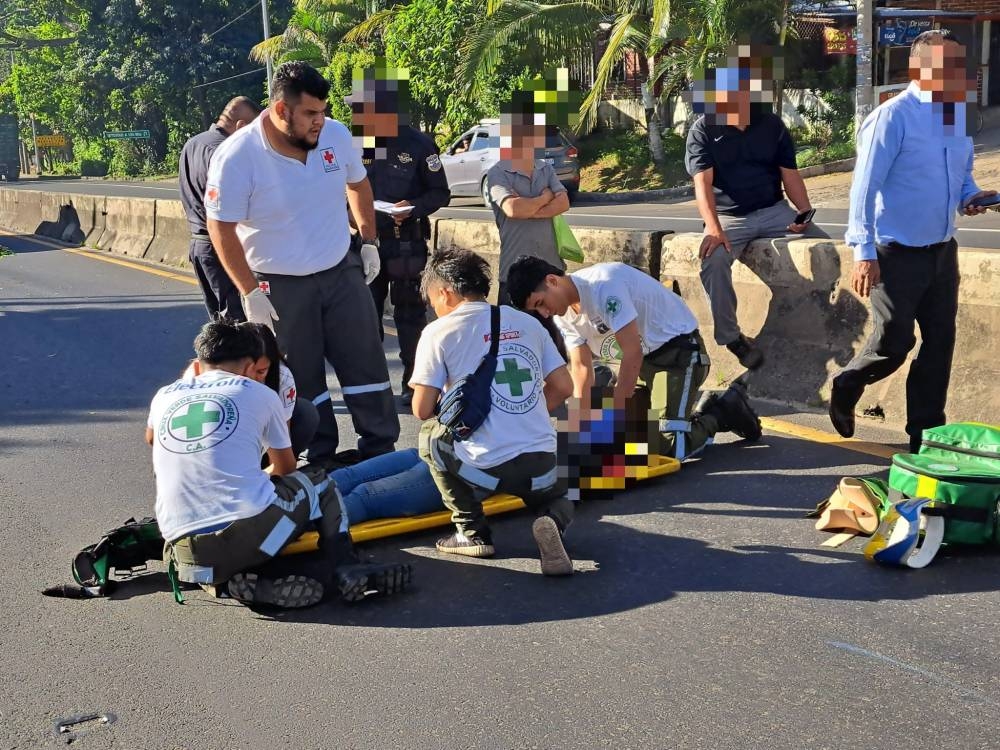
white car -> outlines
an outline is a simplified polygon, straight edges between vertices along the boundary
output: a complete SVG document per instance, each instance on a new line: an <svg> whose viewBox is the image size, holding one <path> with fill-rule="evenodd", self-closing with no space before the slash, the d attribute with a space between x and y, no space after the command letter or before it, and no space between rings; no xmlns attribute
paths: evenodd
<svg viewBox="0 0 1000 750"><path fill-rule="evenodd" d="M460 136L441 156L452 197L480 197L484 205L490 207L486 186L486 175L489 169L500 160L500 120L483 120ZM578 190L580 178L577 149L561 131L556 129L548 136L543 157L553 165L557 175L569 192L571 199Z"/></svg>

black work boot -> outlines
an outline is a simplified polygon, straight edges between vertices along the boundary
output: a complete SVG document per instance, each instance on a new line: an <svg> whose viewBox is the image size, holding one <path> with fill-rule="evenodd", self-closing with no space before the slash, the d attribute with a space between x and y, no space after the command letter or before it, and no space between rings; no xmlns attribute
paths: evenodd
<svg viewBox="0 0 1000 750"><path fill-rule="evenodd" d="M863 387L851 387L844 384L842 376L837 376L833 380L829 408L829 416L832 424L840 435L846 438L853 437L855 430L855 415L854 410L864 391Z"/></svg>
<svg viewBox="0 0 1000 750"><path fill-rule="evenodd" d="M734 341L726 344L726 348L736 356L741 365L752 371L760 368L764 362L764 357L763 353L756 345L753 341L742 334Z"/></svg>
<svg viewBox="0 0 1000 750"><path fill-rule="evenodd" d="M342 564L334 570L334 582L344 602L358 602L375 595L388 596L400 593L411 583L412 573L411 565L402 563L378 564Z"/></svg>
<svg viewBox="0 0 1000 750"><path fill-rule="evenodd" d="M699 413L714 417L718 424L718 432L730 431L742 438L751 441L757 441L763 434L760 421L749 402L745 387L740 383L734 383L722 394L709 394L701 400Z"/></svg>

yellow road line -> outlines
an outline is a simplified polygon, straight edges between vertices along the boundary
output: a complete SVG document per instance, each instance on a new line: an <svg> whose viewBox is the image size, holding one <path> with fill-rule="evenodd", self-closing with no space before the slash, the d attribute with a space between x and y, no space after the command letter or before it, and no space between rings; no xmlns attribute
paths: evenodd
<svg viewBox="0 0 1000 750"><path fill-rule="evenodd" d="M836 434L769 417L761 417L761 424L764 429L793 437L823 444L827 444L868 455L889 459L900 451L882 444L842 437Z"/></svg>
<svg viewBox="0 0 1000 750"><path fill-rule="evenodd" d="M101 261L125 267L192 285L197 286L197 281L191 277L150 267L145 265L124 260L84 249L62 247L65 251L79 256Z"/></svg>

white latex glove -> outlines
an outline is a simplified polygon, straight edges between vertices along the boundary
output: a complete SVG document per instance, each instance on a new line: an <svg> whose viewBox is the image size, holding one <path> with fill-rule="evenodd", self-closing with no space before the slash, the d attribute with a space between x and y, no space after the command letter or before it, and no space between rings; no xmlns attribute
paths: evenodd
<svg viewBox="0 0 1000 750"><path fill-rule="evenodd" d="M378 250L373 244L363 244L361 248L360 253L363 264L363 269L366 284L371 284L379 274L381 265Z"/></svg>
<svg viewBox="0 0 1000 750"><path fill-rule="evenodd" d="M242 303L246 319L250 322L267 325L274 332L273 321L278 320L279 317L269 299L259 288L255 288L248 294L242 296Z"/></svg>

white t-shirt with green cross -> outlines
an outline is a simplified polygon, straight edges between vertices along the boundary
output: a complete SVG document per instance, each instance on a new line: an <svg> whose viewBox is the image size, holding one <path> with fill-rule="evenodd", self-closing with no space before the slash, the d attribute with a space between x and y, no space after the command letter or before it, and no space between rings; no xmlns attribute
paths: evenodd
<svg viewBox="0 0 1000 750"><path fill-rule="evenodd" d="M621 351L614 334L633 321L637 321L643 354L653 351L678 335L688 334L697 329L697 320L682 299L646 273L620 262L596 264L569 274L580 296L579 314L570 307L565 314L553 318L564 337L568 351L586 345L596 359L617 366L621 360Z"/></svg>
<svg viewBox="0 0 1000 750"><path fill-rule="evenodd" d="M550 420L543 393L544 377L565 364L550 336L534 317L502 305L497 369L493 380L491 408L486 421L468 440L455 443L455 453L462 462L484 469L491 468L528 452L556 452L556 435ZM484 302L466 302L450 313L426 325L418 344L411 385L424 385L446 392L450 384L474 372L489 349L491 334L490 304Z"/></svg>
<svg viewBox="0 0 1000 750"><path fill-rule="evenodd" d="M277 393L256 381L220 370L213 370L195 377L183 378L159 390L152 400L147 425L153 432L153 461L157 491L155 510L161 533L169 542L198 530L259 514L277 497L269 477L260 467L260 458L266 444L280 450L291 445L282 403Z"/></svg>

